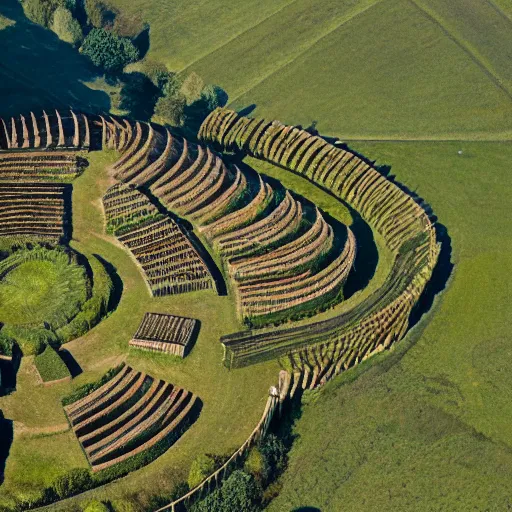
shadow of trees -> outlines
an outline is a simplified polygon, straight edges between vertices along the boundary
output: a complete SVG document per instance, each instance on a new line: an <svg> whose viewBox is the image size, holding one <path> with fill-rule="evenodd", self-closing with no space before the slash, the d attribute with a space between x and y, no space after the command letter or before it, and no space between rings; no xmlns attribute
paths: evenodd
<svg viewBox="0 0 512 512"><path fill-rule="evenodd" d="M100 76L99 70L95 68L89 60L69 44L63 42L53 32L31 22L26 18L19 0L1 0L0 5L0 14L15 21L15 24L0 31L0 48L4 49L0 66L0 95L2 99L0 106L0 115L8 116L30 111L50 110L56 108L73 108L90 112L110 111L110 100L106 92L90 89L83 82L91 81Z"/></svg>
<svg viewBox="0 0 512 512"><path fill-rule="evenodd" d="M13 439L14 430L13 425L13 421L6 419L5 418L2 411L0 411L0 485L2 485L4 480L4 475L6 462L9 454Z"/></svg>

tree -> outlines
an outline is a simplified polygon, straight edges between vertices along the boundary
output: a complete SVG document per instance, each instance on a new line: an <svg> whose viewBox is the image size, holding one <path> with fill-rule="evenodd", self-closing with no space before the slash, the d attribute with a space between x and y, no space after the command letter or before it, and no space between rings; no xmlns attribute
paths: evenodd
<svg viewBox="0 0 512 512"><path fill-rule="evenodd" d="M203 79L196 73L192 71L184 81L181 87L180 91L184 96L188 105L190 105L201 98L202 92L205 86Z"/></svg>
<svg viewBox="0 0 512 512"><path fill-rule="evenodd" d="M169 124L173 126L183 126L185 119L185 113L186 101L183 95L179 94L177 95L165 95L159 98L155 106L154 121L164 124Z"/></svg>
<svg viewBox="0 0 512 512"><path fill-rule="evenodd" d="M74 0L23 0L23 8L26 16L32 21L45 27L49 28L52 24L55 11L60 7L71 10L76 6Z"/></svg>
<svg viewBox="0 0 512 512"><path fill-rule="evenodd" d="M85 55L89 57L95 65L104 69L108 72L120 72L129 62L135 62L139 57L139 53L133 44L130 39L120 37L102 28L94 28L85 39L80 51Z"/></svg>
<svg viewBox="0 0 512 512"><path fill-rule="evenodd" d="M232 473L222 486L221 489L217 489L208 495L205 499L198 502L191 508L191 512L225 512L229 511L246 512L256 512L261 509L258 504L261 500L261 491L259 487L252 476L238 469Z"/></svg>
<svg viewBox="0 0 512 512"><path fill-rule="evenodd" d="M120 93L120 100L119 109L128 111L130 116L136 119L149 121L154 113L155 106L159 93L158 89L147 76L140 72L124 73L122 78L124 85Z"/></svg>
<svg viewBox="0 0 512 512"><path fill-rule="evenodd" d="M257 504L261 499L261 490L252 476L240 470L233 472L230 476L224 483L221 490L222 494L223 504L225 510L235 510L239 512L254 512L260 509Z"/></svg>
<svg viewBox="0 0 512 512"><path fill-rule="evenodd" d="M101 0L85 0L84 5L85 10L89 24L96 28L102 28L113 25L116 16L115 12L111 9Z"/></svg>
<svg viewBox="0 0 512 512"><path fill-rule="evenodd" d="M54 11L52 29L58 36L62 40L77 46L81 43L83 36L82 29L78 21L74 18L70 10L63 7L59 7Z"/></svg>
<svg viewBox="0 0 512 512"><path fill-rule="evenodd" d="M228 94L220 86L214 85L209 84L202 89L201 98L205 101L208 111L210 112L214 110L218 107L223 107L227 104L228 98Z"/></svg>
<svg viewBox="0 0 512 512"><path fill-rule="evenodd" d="M198 485L206 478L214 472L215 468L215 461L213 457L206 455L199 455L193 462L189 473L188 482L189 488L192 489Z"/></svg>

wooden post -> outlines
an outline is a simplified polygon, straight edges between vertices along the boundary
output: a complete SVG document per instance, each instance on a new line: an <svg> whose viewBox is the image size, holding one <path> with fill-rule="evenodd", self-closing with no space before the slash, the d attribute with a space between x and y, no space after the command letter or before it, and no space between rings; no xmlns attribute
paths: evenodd
<svg viewBox="0 0 512 512"><path fill-rule="evenodd" d="M18 148L18 140L16 127L14 118L11 118L11 143L13 148Z"/></svg>
<svg viewBox="0 0 512 512"><path fill-rule="evenodd" d="M35 148L39 148L41 144L41 140L37 123L37 120L33 112L31 112L31 116L33 128L34 136L34 146Z"/></svg>
<svg viewBox="0 0 512 512"><path fill-rule="evenodd" d="M45 111L43 111L43 115L45 120L46 136L46 147L50 147L52 145L53 141L53 137L52 137L50 125L48 116Z"/></svg>
<svg viewBox="0 0 512 512"><path fill-rule="evenodd" d="M65 140L62 119L58 110L55 110L58 122L59 136L57 145L61 147L66 145L65 144Z"/></svg>
<svg viewBox="0 0 512 512"><path fill-rule="evenodd" d="M74 147L78 148L80 144L80 140L79 127L78 119L75 113L71 110L70 110L73 120L74 124L74 128L73 145Z"/></svg>
<svg viewBox="0 0 512 512"><path fill-rule="evenodd" d="M25 118L23 115L20 115L20 119L22 124L22 135L23 137L22 148L29 148L30 143L29 142L29 137L28 130Z"/></svg>
<svg viewBox="0 0 512 512"><path fill-rule="evenodd" d="M82 116L84 121L85 129L85 137L84 141L83 146L88 149L90 148L90 131L89 122L87 117L84 113Z"/></svg>

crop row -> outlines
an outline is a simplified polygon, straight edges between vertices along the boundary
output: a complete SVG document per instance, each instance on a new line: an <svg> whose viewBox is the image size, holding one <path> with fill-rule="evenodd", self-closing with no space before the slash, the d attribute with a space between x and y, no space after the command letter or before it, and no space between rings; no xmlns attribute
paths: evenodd
<svg viewBox="0 0 512 512"><path fill-rule="evenodd" d="M263 120L242 120L235 112L217 108L204 122L198 137L229 151L245 151L253 156L264 159L303 175L353 206L371 227L379 232L395 255L395 262L389 275L382 287L351 310L332 319L290 329L277 330L271 333L237 333L222 339L226 349L226 365L239 366L270 358L288 355L293 366L301 370L308 366L315 369L317 379L329 372L338 372L372 353L401 338L407 329L409 314L431 276L439 251L434 227L423 207L396 185L384 177L368 163L349 151L335 147L319 137L314 136L301 129Z"/></svg>
<svg viewBox="0 0 512 512"><path fill-rule="evenodd" d="M120 373L87 396L63 408L94 472L105 469L132 457L154 446L162 440L176 432L191 412L196 401L196 397L187 391L133 370L126 366Z"/></svg>
<svg viewBox="0 0 512 512"><path fill-rule="evenodd" d="M153 313L146 313L137 331L134 336L134 339L152 341L170 342L187 345L197 322L195 319L170 315Z"/></svg>
<svg viewBox="0 0 512 512"><path fill-rule="evenodd" d="M0 236L16 236L20 235L47 238L58 241L65 233L65 202L64 187L60 186L12 183L0 183Z"/></svg>
<svg viewBox="0 0 512 512"><path fill-rule="evenodd" d="M230 272L235 288L265 280L264 290L274 290L277 295L284 280L291 276L309 276L308 270L318 264L322 257L328 255L333 245L333 230L323 222L322 229L311 232L320 236L320 240L312 240L299 234L305 223L303 205L288 192L276 191L258 175L255 183L249 184L247 176L234 166L231 170L211 149L173 138L168 131L146 124L125 122L132 128L124 130L118 120L113 118L104 121L107 139L116 139L110 144L123 153L112 169L115 177L130 187L149 187L152 195L171 211L188 216L196 222L199 230L223 258L229 270L247 262L247 277L240 273L240 280ZM147 227L152 223L142 222L137 231L123 232L119 239L129 248L142 267L154 294L185 284L187 289L197 280L202 290L209 277L200 261L194 261L192 249L176 240L176 233L166 234L174 240L169 244ZM104 199L107 216L138 218L146 214L143 204L136 199L137 191L132 189L128 193L131 199L125 199L119 192L122 186L108 192ZM251 300L238 308L246 318L283 310L286 302L280 299L268 304L267 310L263 313L260 304ZM254 269L254 279L249 283L252 258L263 254L264 259L254 261L261 269ZM278 253L281 244L294 254L287 257L295 263L287 266L285 254ZM345 277L331 286L337 289ZM298 245L289 246L294 239L298 239ZM306 281L304 288L307 292L311 283ZM239 128L248 123L239 119ZM235 294L242 301L243 292ZM292 308L295 300L289 300Z"/></svg>
<svg viewBox="0 0 512 512"><path fill-rule="evenodd" d="M141 266L153 294L158 296L196 289L213 288L213 281L211 275L206 265L188 238L170 218L147 222L141 227L137 227L119 236L119 240L130 250Z"/></svg>

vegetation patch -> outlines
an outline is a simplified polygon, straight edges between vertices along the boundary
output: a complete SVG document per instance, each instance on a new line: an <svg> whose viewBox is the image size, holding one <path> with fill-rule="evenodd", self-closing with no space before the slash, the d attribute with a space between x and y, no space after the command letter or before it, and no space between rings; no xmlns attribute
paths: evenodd
<svg viewBox="0 0 512 512"><path fill-rule="evenodd" d="M70 379L71 375L68 368L55 349L48 345L47 345L42 353L35 356L34 363L41 378L44 383L61 380L66 378Z"/></svg>

